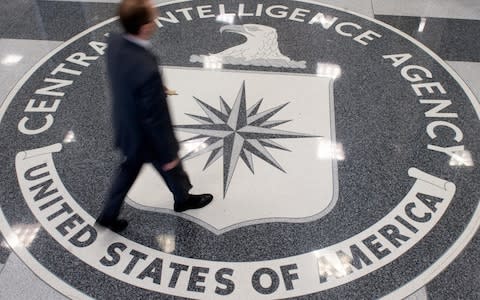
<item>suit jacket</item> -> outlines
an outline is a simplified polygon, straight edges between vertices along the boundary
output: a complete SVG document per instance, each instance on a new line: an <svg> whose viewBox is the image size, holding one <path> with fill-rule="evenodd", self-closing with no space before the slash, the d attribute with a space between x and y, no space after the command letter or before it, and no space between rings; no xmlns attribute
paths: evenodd
<svg viewBox="0 0 480 300"><path fill-rule="evenodd" d="M107 51L107 71L110 82L113 100L113 125L115 146L119 148L127 158L138 158L142 157L145 161L158 160L162 163L166 163L176 159L179 146L174 134L163 84L156 57L149 51L143 47L132 42L117 34L110 34Z"/></svg>

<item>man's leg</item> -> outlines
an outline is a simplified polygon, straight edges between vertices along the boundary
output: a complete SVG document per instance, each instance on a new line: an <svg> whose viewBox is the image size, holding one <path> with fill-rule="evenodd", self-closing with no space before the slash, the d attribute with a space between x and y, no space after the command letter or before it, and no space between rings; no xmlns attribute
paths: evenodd
<svg viewBox="0 0 480 300"><path fill-rule="evenodd" d="M169 189L174 196L174 210L177 212L182 212L189 209L194 209L201 208L209 204L212 200L213 196L209 194L193 195L188 193L192 186L188 176L184 170L181 161L173 168L165 172L162 167L164 166L157 161L151 162L163 178Z"/></svg>
<svg viewBox="0 0 480 300"><path fill-rule="evenodd" d="M118 168L108 195L108 197L105 203L101 214L98 219L99 222L103 224L112 224L116 221L125 198L130 188L133 184L143 164L143 161L138 159L132 159L126 158Z"/></svg>
<svg viewBox="0 0 480 300"><path fill-rule="evenodd" d="M153 161L152 163L164 180L167 186L172 193L173 194L175 203L181 203L186 201L188 197L188 193L192 186L188 176L184 170L181 162L176 166L170 170L164 171L162 167L163 165L157 161Z"/></svg>

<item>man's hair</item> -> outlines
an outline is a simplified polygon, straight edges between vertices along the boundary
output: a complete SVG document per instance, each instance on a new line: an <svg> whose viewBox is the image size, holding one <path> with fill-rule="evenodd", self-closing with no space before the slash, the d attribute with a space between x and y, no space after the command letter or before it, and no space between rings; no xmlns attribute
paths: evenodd
<svg viewBox="0 0 480 300"><path fill-rule="evenodd" d="M118 14L122 25L125 31L130 34L136 35L139 33L141 26L142 26L152 21L152 17L150 7L150 2L146 0L123 0L119 7Z"/></svg>

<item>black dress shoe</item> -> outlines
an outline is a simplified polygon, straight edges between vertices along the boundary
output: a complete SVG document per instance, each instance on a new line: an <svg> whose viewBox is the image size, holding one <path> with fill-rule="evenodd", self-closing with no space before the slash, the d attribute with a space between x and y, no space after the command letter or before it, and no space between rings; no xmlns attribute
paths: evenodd
<svg viewBox="0 0 480 300"><path fill-rule="evenodd" d="M196 209L204 207L210 203L213 199L213 196L210 194L203 194L199 195L189 195L186 201L182 203L175 203L174 206L174 211L177 212L182 212L191 209Z"/></svg>
<svg viewBox="0 0 480 300"><path fill-rule="evenodd" d="M128 221L127 221L123 219L119 219L112 222L105 222L99 219L97 219L96 224L98 224L104 227L108 228L114 232L118 233L124 230L125 230L128 225Z"/></svg>

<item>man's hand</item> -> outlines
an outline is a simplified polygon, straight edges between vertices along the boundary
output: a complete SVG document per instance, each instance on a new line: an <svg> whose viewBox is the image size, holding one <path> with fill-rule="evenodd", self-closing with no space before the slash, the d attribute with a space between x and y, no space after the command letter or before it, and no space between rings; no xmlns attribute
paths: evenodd
<svg viewBox="0 0 480 300"><path fill-rule="evenodd" d="M175 90L171 90L165 87L164 86L164 90L166 94L167 95L169 96L178 95L178 94Z"/></svg>
<svg viewBox="0 0 480 300"><path fill-rule="evenodd" d="M163 165L162 168L162 170L166 172L171 170L177 166L180 162L180 159L179 158L175 159L175 160Z"/></svg>

